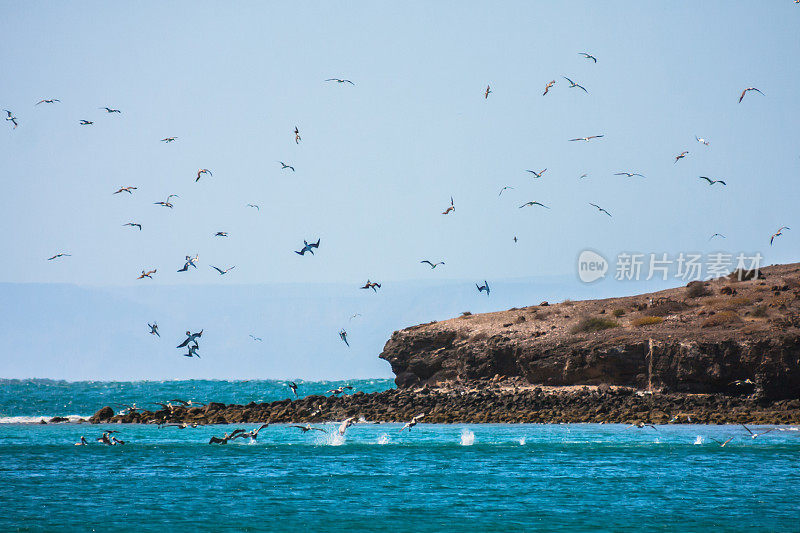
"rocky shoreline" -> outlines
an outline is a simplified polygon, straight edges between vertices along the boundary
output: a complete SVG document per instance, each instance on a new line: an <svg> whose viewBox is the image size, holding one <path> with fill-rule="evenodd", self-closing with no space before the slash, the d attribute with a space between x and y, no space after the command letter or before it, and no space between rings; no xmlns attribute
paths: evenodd
<svg viewBox="0 0 800 533"><path fill-rule="evenodd" d="M424 423L646 423L659 424L676 423L715 424L800 424L800 400L794 399L772 401L756 395L738 396L719 394L689 394L650 392L631 388L610 386L555 388L525 386L516 381L495 381L487 380L436 388L396 389L367 394L360 392L339 396L312 395L299 399L241 405L216 403L212 402L203 406L179 406L155 411L141 410L116 415L110 407L104 407L87 421L93 423L121 423L160 424L164 423L213 424L266 423L317 423L342 420L349 417L362 418L370 422L404 422L421 413L425 413Z"/></svg>

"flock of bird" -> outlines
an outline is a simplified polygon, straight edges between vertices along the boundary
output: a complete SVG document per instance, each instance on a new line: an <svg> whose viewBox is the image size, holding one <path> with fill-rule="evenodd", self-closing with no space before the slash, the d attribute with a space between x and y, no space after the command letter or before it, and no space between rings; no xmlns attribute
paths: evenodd
<svg viewBox="0 0 800 533"><path fill-rule="evenodd" d="M747 431L748 435L751 439L755 439L761 436L777 430L778 431L784 431L788 428L780 428L772 427L759 432L754 432L744 424L740 422L740 425ZM640 422L629 425L627 429L635 428L642 429L648 427L656 430L658 429L656 425ZM723 441L710 437L709 439L723 447L730 443L736 436L731 436ZM678 418L673 418L670 422L676 422ZM697 443L701 443L699 439Z"/></svg>

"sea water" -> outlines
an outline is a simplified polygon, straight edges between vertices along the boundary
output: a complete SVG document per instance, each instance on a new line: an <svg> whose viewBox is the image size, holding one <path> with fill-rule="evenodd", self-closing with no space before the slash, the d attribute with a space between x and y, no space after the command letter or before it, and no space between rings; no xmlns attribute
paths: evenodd
<svg viewBox="0 0 800 533"><path fill-rule="evenodd" d="M226 445L208 445L208 439L240 427L251 430L256 424L160 429L154 425L0 424L0 530L67 530L162 531L166 528L213 531L503 531L507 530L584 531L800 531L800 431L787 425L753 440L741 426L671 425L640 429L617 425L577 424L419 424L401 433L402 425L358 422L339 437L336 423L316 424L327 431L302 433L288 424L275 424L262 431L255 443L241 438ZM253 387L251 399L234 384L223 382L178 382L135 384L5 383L0 384L0 413L7 421L73 413L85 415L115 401L114 390L126 394L125 402L160 401L190 395L184 387L197 387L199 401L264 401L288 397L278 381ZM103 446L94 440L106 429L116 429L125 446ZM389 383L352 382L357 389L388 387ZM311 390L335 387L331 384L304 384ZM91 444L74 446L82 434ZM713 442L733 438L724 448ZM19 387L28 387L28 396L19 396ZM47 391L41 399L35 391Z"/></svg>

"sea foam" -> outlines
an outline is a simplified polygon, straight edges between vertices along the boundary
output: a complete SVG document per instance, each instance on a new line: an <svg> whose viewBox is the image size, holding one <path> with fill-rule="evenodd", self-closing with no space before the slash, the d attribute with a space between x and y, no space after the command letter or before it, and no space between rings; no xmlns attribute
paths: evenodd
<svg viewBox="0 0 800 533"><path fill-rule="evenodd" d="M475 439L475 435L470 429L465 428L461 430L460 439L460 444L463 446L469 446L473 445Z"/></svg>

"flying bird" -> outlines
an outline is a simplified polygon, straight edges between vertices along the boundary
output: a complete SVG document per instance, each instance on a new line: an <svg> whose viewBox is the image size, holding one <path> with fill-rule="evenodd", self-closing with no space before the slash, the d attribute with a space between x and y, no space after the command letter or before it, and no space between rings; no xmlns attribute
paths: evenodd
<svg viewBox="0 0 800 533"><path fill-rule="evenodd" d="M196 270L199 256L199 254L195 254L197 255L193 258L187 255L185 258L186 260L185 265L179 270L176 272L183 272L188 271L188 267L191 266L195 268Z"/></svg>
<svg viewBox="0 0 800 533"><path fill-rule="evenodd" d="M411 421L407 422L400 430L400 432L407 429L410 431L425 415L425 413L421 413L413 417Z"/></svg>
<svg viewBox="0 0 800 533"><path fill-rule="evenodd" d="M116 191L112 194L116 194L124 192L130 193L131 195L133 190L137 190L137 187L131 186L124 186L126 187L121 187Z"/></svg>
<svg viewBox="0 0 800 533"><path fill-rule="evenodd" d="M224 270L212 265L210 265L214 270L218 271L220 275L222 275L226 274L230 271L235 268L235 265Z"/></svg>
<svg viewBox="0 0 800 533"><path fill-rule="evenodd" d="M579 88L583 90L588 94L588 91L581 85L575 82L569 78L565 76L561 76L569 82L569 88Z"/></svg>
<svg viewBox="0 0 800 533"><path fill-rule="evenodd" d="M782 227L778 229L778 231L771 236L770 241L770 246L772 246L775 237L781 236L784 229L785 230L792 229L783 225Z"/></svg>
<svg viewBox="0 0 800 533"><path fill-rule="evenodd" d="M740 104L747 92L751 91L755 91L763 95L764 93L762 92L758 89L754 87L749 87L745 89L744 89L741 94L738 101Z"/></svg>
<svg viewBox="0 0 800 533"><path fill-rule="evenodd" d="M431 261L427 260L422 260L424 261L420 261L420 263L428 264L431 268L431 269L435 269L438 265L442 265L446 264L444 262L440 262L432 263Z"/></svg>
<svg viewBox="0 0 800 533"><path fill-rule="evenodd" d="M253 336L255 335L250 334L249 337L253 339L254 341L261 342L263 341L263 339L259 337Z"/></svg>
<svg viewBox="0 0 800 533"><path fill-rule="evenodd" d="M314 254L313 248L319 248L320 243L320 239L315 243L309 243L304 239L304 247L299 251L294 252L302 256L307 252L310 252L313 256Z"/></svg>
<svg viewBox="0 0 800 533"><path fill-rule="evenodd" d="M712 437L708 437L711 438L709 439L720 445L720 447L724 447L735 437L731 437L724 441L720 441Z"/></svg>
<svg viewBox="0 0 800 533"><path fill-rule="evenodd" d="M113 109L108 107L101 107L98 109L105 109L109 114L112 113L120 113L121 115L121 111L117 109Z"/></svg>
<svg viewBox="0 0 800 533"><path fill-rule="evenodd" d="M319 431L324 433L328 432L324 429L310 426L310 424L306 424L305 426L301 425L292 425L288 427L291 427L300 429L303 434L313 430L315 431Z"/></svg>
<svg viewBox="0 0 800 533"><path fill-rule="evenodd" d="M588 174L584 173L585 174L580 175L578 179L582 179L588 177Z"/></svg>
<svg viewBox="0 0 800 533"><path fill-rule="evenodd" d="M711 178L704 176L699 176L699 179L703 179L707 181L708 182L710 186L715 184L718 183L723 184L721 185L726 186L726 182L722 180L712 180Z"/></svg>
<svg viewBox="0 0 800 533"><path fill-rule="evenodd" d="M546 168L539 172L537 172L533 170L528 170L526 169L525 171L534 175L536 179L537 178L541 178L543 174L547 171L547 168Z"/></svg>
<svg viewBox="0 0 800 533"><path fill-rule="evenodd" d="M291 389L295 396L296 397L298 396L297 391L298 386L297 385L295 382L291 381L287 386Z"/></svg>
<svg viewBox="0 0 800 533"><path fill-rule="evenodd" d="M57 253L57 254L49 258L48 259L48 260L52 260L63 257L67 257L71 256L71 254L65 253Z"/></svg>
<svg viewBox="0 0 800 533"><path fill-rule="evenodd" d="M140 279L147 278L152 279L152 275L156 273L156 269L155 269L147 271L143 270L142 270L140 276L136 279Z"/></svg>
<svg viewBox="0 0 800 533"><path fill-rule="evenodd" d="M514 187L510 186L504 186L500 191L498 195L499 196L501 196L504 191L508 189L514 189Z"/></svg>
<svg viewBox="0 0 800 533"><path fill-rule="evenodd" d="M198 182L202 174L209 174L209 176L213 176L213 174L210 170L204 168L200 169L199 169L197 173L196 182Z"/></svg>
<svg viewBox="0 0 800 533"><path fill-rule="evenodd" d="M594 207L598 209L599 211L604 213L608 215L610 217L612 216L608 211L596 204L590 202L589 205Z"/></svg>
<svg viewBox="0 0 800 533"><path fill-rule="evenodd" d="M329 79L324 80L327 82L334 81L340 84L344 83L348 83L352 85L354 85L355 84L351 81L347 79L344 79L333 78Z"/></svg>
<svg viewBox="0 0 800 533"><path fill-rule="evenodd" d="M710 143L706 139L695 136L697 142L698 142L706 146L709 146Z"/></svg>
<svg viewBox="0 0 800 533"><path fill-rule="evenodd" d="M346 419L339 425L338 432L340 436L344 436L345 433L348 428L354 423L355 419L355 417L350 417Z"/></svg>
<svg viewBox="0 0 800 533"><path fill-rule="evenodd" d="M178 137L167 137L163 139L161 139L161 142L168 143L174 142L177 138Z"/></svg>
<svg viewBox="0 0 800 533"><path fill-rule="evenodd" d="M348 333L343 329L341 329L339 333L339 335L342 341L349 347L349 343L347 337Z"/></svg>
<svg viewBox="0 0 800 533"><path fill-rule="evenodd" d="M641 429L645 427L650 427L657 430L656 426L652 424L648 424L641 422L637 422L627 427L626 429L634 428L635 427Z"/></svg>
<svg viewBox="0 0 800 533"><path fill-rule="evenodd" d="M543 96L547 94L548 94L550 88L551 88L555 85L556 81L555 80L551 80L553 81L548 82L543 93Z"/></svg>
<svg viewBox="0 0 800 533"><path fill-rule="evenodd" d="M169 208L173 208L173 204L170 201L172 197L180 198L178 197L180 196L173 194L172 194L167 197L166 201L154 202L154 205L161 205Z"/></svg>
<svg viewBox="0 0 800 533"><path fill-rule="evenodd" d="M153 335L160 337L160 334L158 330L158 326L156 322L152 323L154 324L147 323L148 327L150 327L150 334Z"/></svg>
<svg viewBox="0 0 800 533"><path fill-rule="evenodd" d="M129 223L123 224L123 226L127 226L136 227L141 231L142 229L142 225L138 223L130 222Z"/></svg>
<svg viewBox="0 0 800 533"><path fill-rule="evenodd" d="M221 231L217 231L214 236L217 237L228 237L228 232Z"/></svg>
<svg viewBox="0 0 800 533"><path fill-rule="evenodd" d="M589 141L596 138L600 138L604 137L604 134L600 135L596 135L585 137L570 139L568 140L571 141Z"/></svg>
<svg viewBox="0 0 800 533"><path fill-rule="evenodd" d="M715 237L720 237L724 239L726 238L726 236L722 234L718 233L714 233L709 239L709 241L713 239Z"/></svg>
<svg viewBox="0 0 800 533"><path fill-rule="evenodd" d="M675 159L674 163L676 163L681 159L685 158L689 153L688 151L683 151L675 157Z"/></svg>
<svg viewBox="0 0 800 533"><path fill-rule="evenodd" d="M752 439L754 439L760 436L768 433L775 430L775 428L770 428L764 431L759 433L755 433L751 430L745 425L745 424L741 423L739 424L746 429L750 435Z"/></svg>
<svg viewBox="0 0 800 533"><path fill-rule="evenodd" d="M549 209L549 207L537 201L530 201L518 207L521 209L527 206L532 206L536 205Z"/></svg>
<svg viewBox="0 0 800 533"><path fill-rule="evenodd" d="M223 437L218 437L212 436L208 444L227 444L229 440L234 439L238 434L246 432L244 429L237 429L229 434L226 432Z"/></svg>
<svg viewBox="0 0 800 533"><path fill-rule="evenodd" d="M488 95L492 92L490 88L490 85L487 85L485 92L485 99L488 99Z"/></svg>
<svg viewBox="0 0 800 533"><path fill-rule="evenodd" d="M18 125L17 119L18 118L14 116L12 112L8 110L4 110L7 114L6 121L10 121L14 124L13 128L16 129Z"/></svg>
<svg viewBox="0 0 800 533"><path fill-rule="evenodd" d="M243 432L233 437L233 439L241 437L242 438L248 438L254 441L258 439L257 438L259 433L262 429L266 429L269 425L269 423L265 423L260 426L259 427L248 432Z"/></svg>
<svg viewBox="0 0 800 533"><path fill-rule="evenodd" d="M260 211L260 207L258 205L254 204L248 204L250 203L246 204L246 207L251 207L257 209L259 211Z"/></svg>
<svg viewBox="0 0 800 533"><path fill-rule="evenodd" d="M634 173L626 172L622 171L624 172L619 172L614 174L614 175L619 176L633 177L637 176L639 177L646 178L647 177L639 173Z"/></svg>
<svg viewBox="0 0 800 533"><path fill-rule="evenodd" d="M584 58L593 60L595 64L596 62L597 64L597 59L593 56L592 55L585 52L580 52L579 54L583 56Z"/></svg>
<svg viewBox="0 0 800 533"><path fill-rule="evenodd" d="M184 354L182 354L186 357L195 357L200 358L199 354L197 352L199 349L199 345L196 343L188 347L188 353Z"/></svg>
<svg viewBox="0 0 800 533"><path fill-rule="evenodd" d="M325 392L330 393L334 395L343 394L345 390L352 390L353 388L352 386L348 385L342 385L335 389L328 390Z"/></svg>
<svg viewBox="0 0 800 533"><path fill-rule="evenodd" d="M360 287L360 289L371 289L375 292L377 292L377 288L381 288L381 284L376 282L372 282L371 283L369 279L368 280L364 286Z"/></svg>
<svg viewBox="0 0 800 533"><path fill-rule="evenodd" d="M80 120L80 125L92 125L93 123L93 121L84 120Z"/></svg>
<svg viewBox="0 0 800 533"><path fill-rule="evenodd" d="M282 170L287 168L294 172L295 170L294 166L288 165L282 161L278 161L281 165L282 166Z"/></svg>
<svg viewBox="0 0 800 533"><path fill-rule="evenodd" d="M198 343L197 341L203 334L202 328L201 331L197 333L191 333L190 331L186 331L187 339L177 346L176 348L181 348L186 346L193 341L196 345ZM176 399L172 401L177 401Z"/></svg>
<svg viewBox="0 0 800 533"><path fill-rule="evenodd" d="M299 143L301 139L298 127L296 126L294 130L296 144L300 144Z"/></svg>
<svg viewBox="0 0 800 533"><path fill-rule="evenodd" d="M58 99L43 99L38 102L34 105L38 105L42 103L51 104L56 102L60 102L60 100Z"/></svg>
<svg viewBox="0 0 800 533"><path fill-rule="evenodd" d="M487 295L487 298L490 294L490 288L487 281L485 280L483 286L479 286L476 282L476 288L478 289L479 293L485 291Z"/></svg>
<svg viewBox="0 0 800 533"><path fill-rule="evenodd" d="M451 196L450 206L446 207L448 208L441 214L445 215L449 214L451 211L455 211L453 197Z"/></svg>

